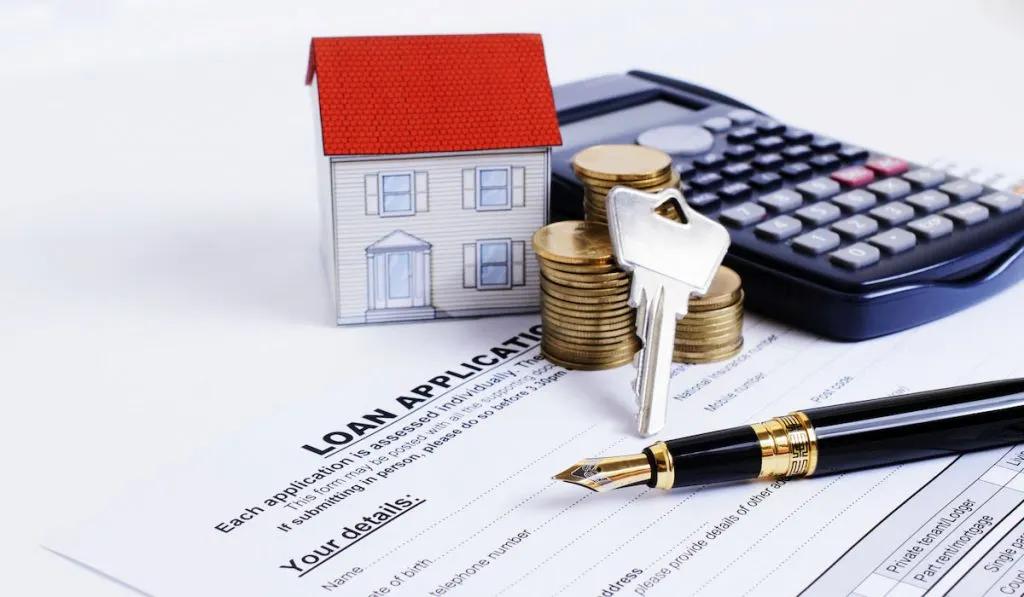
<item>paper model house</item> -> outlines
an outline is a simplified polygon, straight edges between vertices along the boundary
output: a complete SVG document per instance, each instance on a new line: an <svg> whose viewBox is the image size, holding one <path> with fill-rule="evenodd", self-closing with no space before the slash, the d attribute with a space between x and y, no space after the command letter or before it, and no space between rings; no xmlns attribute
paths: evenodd
<svg viewBox="0 0 1024 597"><path fill-rule="evenodd" d="M540 301L538 265L531 248L531 235L547 222L551 150L561 139L540 36L528 34L313 38L306 80L311 89L314 106L324 254L339 325L536 312Z"/></svg>

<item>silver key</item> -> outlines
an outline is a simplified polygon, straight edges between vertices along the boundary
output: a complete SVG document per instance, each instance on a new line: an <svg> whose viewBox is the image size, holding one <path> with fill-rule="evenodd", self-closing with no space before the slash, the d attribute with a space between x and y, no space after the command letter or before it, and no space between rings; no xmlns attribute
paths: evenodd
<svg viewBox="0 0 1024 597"><path fill-rule="evenodd" d="M655 194L626 187L614 187L607 196L606 205L612 248L620 267L632 273L629 304L637 309L637 332L643 342L636 364L638 372L634 387L639 406L638 432L646 437L662 430L667 418L671 362L677 321L686 315L691 294L703 295L707 292L730 244L729 234L722 225L688 207L677 189L667 189ZM656 213L654 209L667 202L674 202L685 223L675 222Z"/></svg>

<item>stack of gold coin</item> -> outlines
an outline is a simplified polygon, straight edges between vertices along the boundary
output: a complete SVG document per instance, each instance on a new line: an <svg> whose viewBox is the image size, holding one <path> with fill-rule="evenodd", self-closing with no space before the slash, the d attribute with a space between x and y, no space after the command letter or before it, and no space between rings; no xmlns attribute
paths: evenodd
<svg viewBox="0 0 1024 597"><path fill-rule="evenodd" d="M616 266L606 225L598 222L564 221L544 226L533 235L532 244L539 261L541 273L542 336L541 353L551 362L570 369L585 370L609 369L629 363L641 344L636 336L635 310L628 306L630 276Z"/></svg>
<svg viewBox="0 0 1024 597"><path fill-rule="evenodd" d="M572 158L572 166L577 177L584 186L584 211L586 220L607 223L605 198L613 186L627 186L651 192L656 192L666 188L679 187L680 182L679 175L672 168L671 157L662 151L644 146L643 145L595 145L581 151ZM674 210L670 210L666 217L673 217Z"/></svg>
<svg viewBox="0 0 1024 597"><path fill-rule="evenodd" d="M730 358L739 353L743 345L742 329L744 295L739 274L727 267L721 265L708 291L704 296L692 298L689 302L688 314L678 322L673 355L673 361L695 364L716 362Z"/></svg>

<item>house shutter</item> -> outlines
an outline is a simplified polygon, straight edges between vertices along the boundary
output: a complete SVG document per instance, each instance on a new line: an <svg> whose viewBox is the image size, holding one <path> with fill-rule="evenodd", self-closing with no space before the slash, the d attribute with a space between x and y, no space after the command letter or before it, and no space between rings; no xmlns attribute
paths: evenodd
<svg viewBox="0 0 1024 597"><path fill-rule="evenodd" d="M367 174L365 177L365 209L367 215L377 215L379 202L378 193L378 179L377 174Z"/></svg>
<svg viewBox="0 0 1024 597"><path fill-rule="evenodd" d="M512 286L520 286L525 285L525 241L512 241Z"/></svg>
<svg viewBox="0 0 1024 597"><path fill-rule="evenodd" d="M475 169L463 169L463 209L476 209L475 185L476 173Z"/></svg>
<svg viewBox="0 0 1024 597"><path fill-rule="evenodd" d="M463 245L463 288L472 288L476 287L476 243L467 243Z"/></svg>
<svg viewBox="0 0 1024 597"><path fill-rule="evenodd" d="M428 173L424 171L416 171L415 176L414 190L415 192L415 212L424 212L428 210Z"/></svg>
<svg viewBox="0 0 1024 597"><path fill-rule="evenodd" d="M511 203L513 207L521 207L525 206L525 167L511 167L512 179L512 185L511 189L512 195L512 199Z"/></svg>

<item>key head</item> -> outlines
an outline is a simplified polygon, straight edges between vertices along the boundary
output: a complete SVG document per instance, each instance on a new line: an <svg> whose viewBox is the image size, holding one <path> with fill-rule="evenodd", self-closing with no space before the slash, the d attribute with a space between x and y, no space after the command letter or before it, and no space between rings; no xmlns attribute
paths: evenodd
<svg viewBox="0 0 1024 597"><path fill-rule="evenodd" d="M654 194L627 187L612 187L606 199L607 216L613 251L620 266L627 271L642 268L687 285L701 296L707 292L730 244L729 232L721 225L687 206L679 189L666 189ZM673 200L685 222L675 222L656 213L656 208Z"/></svg>

